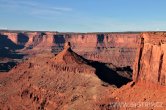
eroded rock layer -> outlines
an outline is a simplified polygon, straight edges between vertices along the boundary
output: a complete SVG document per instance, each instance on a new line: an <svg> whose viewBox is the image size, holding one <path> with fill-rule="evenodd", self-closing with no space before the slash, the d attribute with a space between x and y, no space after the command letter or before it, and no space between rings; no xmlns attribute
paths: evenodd
<svg viewBox="0 0 166 110"><path fill-rule="evenodd" d="M144 81L142 82L157 84L157 85L161 85L165 86L166 84L166 48L166 33L160 32L153 32L149 33L143 33L142 35L140 47L138 50L138 51L135 64L134 65L134 70L133 77L134 81L139 82Z"/></svg>
<svg viewBox="0 0 166 110"><path fill-rule="evenodd" d="M99 61L107 63L112 63L117 66L123 66L121 67L128 66L132 66L133 63L135 58L135 53L137 48L140 43L140 34L138 33L87 33L68 33L48 32L4 32L2 31L0 35L4 37L14 44L20 47L20 49L29 50L35 50L35 52L40 51L50 51L54 53L58 53L63 50L64 43L67 42L71 42L72 49L80 55L88 59L93 60Z"/></svg>

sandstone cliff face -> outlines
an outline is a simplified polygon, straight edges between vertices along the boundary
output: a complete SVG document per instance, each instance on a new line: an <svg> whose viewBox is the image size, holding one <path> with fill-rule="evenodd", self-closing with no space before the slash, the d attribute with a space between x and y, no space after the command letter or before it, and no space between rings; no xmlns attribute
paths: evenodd
<svg viewBox="0 0 166 110"><path fill-rule="evenodd" d="M74 51L88 59L93 60L99 61L107 63L112 63L117 66L132 66L133 63L135 58L135 53L138 46L140 42L140 34L136 33L137 34L133 33L107 33L103 34L99 33L89 33L87 34L77 34L65 35L66 40L71 42L72 46L72 48ZM70 37L67 37L68 36Z"/></svg>
<svg viewBox="0 0 166 110"><path fill-rule="evenodd" d="M139 40L140 34L138 33L67 33L47 32L3 32L2 35L6 35L11 41L17 45L21 45L22 46L26 49L35 49L35 51L39 50L46 51L46 50L51 51L56 54L63 50L64 43L67 42L71 42L72 49L80 55L81 55L87 59L99 61L106 63L112 63L117 66L132 66L133 63L135 58L135 53L138 46L140 42L140 38Z"/></svg>
<svg viewBox="0 0 166 110"><path fill-rule="evenodd" d="M159 32L155 33L156 32L152 33L143 33L142 36L141 45L138 51L135 64L134 65L134 69L133 80L136 82L142 82L151 83L159 85L161 85L165 86L166 84L166 64L166 33Z"/></svg>
<svg viewBox="0 0 166 110"><path fill-rule="evenodd" d="M16 33L9 32L11 33L8 32L6 32L2 34L8 36L9 39L15 43L17 43L18 39L17 35L18 37L18 34Z"/></svg>
<svg viewBox="0 0 166 110"><path fill-rule="evenodd" d="M25 46L26 47L31 49L35 48L38 49L46 49L50 48L53 44L53 35L55 34L51 33L47 33L35 32L30 32L32 33L26 33L28 37L29 35L29 39Z"/></svg>

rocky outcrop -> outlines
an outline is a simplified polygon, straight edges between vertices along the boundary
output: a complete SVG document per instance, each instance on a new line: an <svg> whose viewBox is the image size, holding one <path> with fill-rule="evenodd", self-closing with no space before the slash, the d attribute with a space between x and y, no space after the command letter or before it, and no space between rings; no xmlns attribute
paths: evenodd
<svg viewBox="0 0 166 110"><path fill-rule="evenodd" d="M65 42L64 50L54 57L53 60L56 63L52 63L52 67L57 69L55 70L58 71L72 72L76 73L94 73L95 75L95 68L94 68L87 64L89 64L89 61L80 56L71 49L70 44L68 41L66 44Z"/></svg>
<svg viewBox="0 0 166 110"><path fill-rule="evenodd" d="M56 65L54 60L49 58L45 55L42 56L40 55L37 56L29 59L23 63L22 63L18 65L14 68L7 74L1 74L0 77L0 93L1 91L0 100L0 108L4 110L9 109L20 109L31 110L36 109L45 110L43 109L49 110L58 109L56 110L76 109L80 110L84 104L89 104L83 109L90 110L93 108L97 109L99 105L96 105L96 101L98 102L100 101L110 94L108 88L102 85L102 83L98 77L96 75L84 73L83 72L73 71L74 68L71 66L69 71L66 71L64 66L64 69L65 70L57 70L57 68L50 65ZM112 90L114 89L109 89Z"/></svg>
<svg viewBox="0 0 166 110"><path fill-rule="evenodd" d="M142 35L140 47L138 50L136 60L134 66L133 80L136 82L142 82L151 83L159 85L161 85L165 86L166 84L166 48L166 33L160 32L151 32L147 33L143 33Z"/></svg>

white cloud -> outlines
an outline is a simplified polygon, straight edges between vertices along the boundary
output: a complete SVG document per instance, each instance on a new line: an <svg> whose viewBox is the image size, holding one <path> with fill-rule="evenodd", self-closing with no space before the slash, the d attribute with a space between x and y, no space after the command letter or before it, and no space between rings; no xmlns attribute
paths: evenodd
<svg viewBox="0 0 166 110"><path fill-rule="evenodd" d="M39 2L35 2L30 0L29 1L25 0L0 0L0 8L7 9L11 11L15 10L15 11L19 12L20 11L25 12L31 14L37 15L37 14L41 15L42 13L43 15L50 14L59 14L69 12L73 10L73 9L68 7L54 6L46 4L41 4L39 0Z"/></svg>

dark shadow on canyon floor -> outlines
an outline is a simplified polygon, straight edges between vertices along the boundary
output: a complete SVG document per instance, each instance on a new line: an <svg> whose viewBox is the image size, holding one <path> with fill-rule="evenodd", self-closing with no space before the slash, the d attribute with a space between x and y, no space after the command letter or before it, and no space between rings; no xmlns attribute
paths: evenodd
<svg viewBox="0 0 166 110"><path fill-rule="evenodd" d="M14 43L9 39L8 38L6 35L0 35L0 59L4 58L17 59L21 59L26 55L16 52L16 50L22 49L25 47L23 45L19 45L15 43ZM25 37L19 34L19 36L22 36L20 37L21 39L19 40L23 42L28 39L22 37ZM23 40L24 39L26 40Z"/></svg>
<svg viewBox="0 0 166 110"><path fill-rule="evenodd" d="M16 59L24 59L22 58L27 55L20 53L14 51L8 50L10 49L0 48L0 59L5 58ZM0 60L0 61L1 61L2 60Z"/></svg>
<svg viewBox="0 0 166 110"><path fill-rule="evenodd" d="M0 35L0 48L9 48L11 50L16 50L24 48L24 46L22 45L18 45L14 43L9 39L8 38L6 35Z"/></svg>
<svg viewBox="0 0 166 110"><path fill-rule="evenodd" d="M91 64L95 69L96 67L96 74L98 77L99 78L103 81L107 83L116 85L118 88L126 84L132 80L121 76L117 74L117 72L108 67L103 63L97 62L92 62Z"/></svg>
<svg viewBox="0 0 166 110"><path fill-rule="evenodd" d="M17 65L17 63L15 62L7 62L5 63L0 63L0 72L6 72L10 71L13 67Z"/></svg>
<svg viewBox="0 0 166 110"><path fill-rule="evenodd" d="M13 67L17 65L17 61L19 61L23 59L26 55L22 53L17 52L17 50L23 49L24 47L24 45L22 44L24 44L28 41L28 37L20 33L19 35L18 33L18 42L20 42L20 44L17 44L12 41L7 37L9 36L3 35L0 34L0 72L7 72L13 68ZM16 61L13 61L14 60Z"/></svg>

